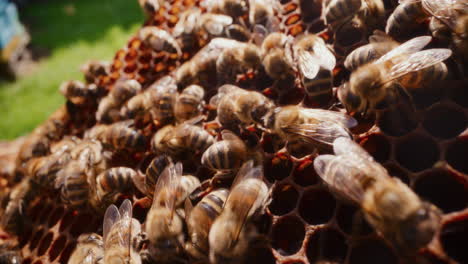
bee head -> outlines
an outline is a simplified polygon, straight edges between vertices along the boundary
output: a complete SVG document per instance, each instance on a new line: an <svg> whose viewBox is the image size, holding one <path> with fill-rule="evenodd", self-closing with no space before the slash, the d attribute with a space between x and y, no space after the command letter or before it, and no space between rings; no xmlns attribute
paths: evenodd
<svg viewBox="0 0 468 264"><path fill-rule="evenodd" d="M347 85L343 85L345 86L341 86L337 91L337 94L338 98L342 104L346 107L347 112L352 112L357 111L362 108L363 102L360 97L350 91Z"/></svg>

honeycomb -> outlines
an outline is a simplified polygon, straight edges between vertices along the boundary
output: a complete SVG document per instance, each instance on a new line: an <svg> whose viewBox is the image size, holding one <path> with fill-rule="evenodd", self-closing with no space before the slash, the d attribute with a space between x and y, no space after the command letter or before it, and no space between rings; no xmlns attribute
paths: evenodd
<svg viewBox="0 0 468 264"><path fill-rule="evenodd" d="M330 192L316 173L313 166L314 155L303 155L276 145L274 136L264 134L261 143L266 154L264 165L265 179L271 190L271 200L264 214L255 219L256 226L265 239L264 243L253 243L247 254L246 263L278 264L327 263L365 264L381 263L468 263L468 160L468 81L463 74L451 73L447 80L433 83L428 87L411 92L414 104L401 102L367 116L355 116L359 123L352 131L355 138L372 156L388 170L390 175L397 177L407 184L421 197L437 206L444 213L441 226L431 243L411 259L404 259L398 256L392 247L367 223L359 209ZM102 216L85 210L71 210L63 204L57 191L41 188L35 198L25 205L23 219L30 219L17 235L0 230L0 244L11 244L23 254L23 264L66 263L76 245L78 235L88 232L102 233ZM109 90L118 79L135 79L145 87L173 71L196 54L200 47L184 50L181 56L160 52L156 52L145 46L136 33L125 47L117 51L108 74L99 78L96 84ZM318 33L334 48L341 68L342 58L352 50L366 42L368 32L362 31L362 27L347 28L330 33L321 18L322 0L277 0L279 4L274 13L281 23L280 31L295 37L305 32ZM171 32L183 11L195 6L201 7L204 1L172 0L163 3L158 12L148 18L144 25L152 25ZM12 143L2 143L0 182L2 193L7 193L18 181L15 159L24 138ZM150 153L124 153L114 153L111 162L113 166L130 166L142 173L154 155ZM92 117L82 117L79 113L85 106L76 107L67 102L67 110L75 115L67 125L66 133L81 136L85 129L91 127L95 121ZM279 104L299 103L323 106L327 103L304 97L300 90L294 96L281 98ZM145 220L148 208L139 203L134 203L134 217L141 222ZM195 172L203 181L211 175L193 164L186 169ZM387 16L398 5L396 0L384 0ZM343 70L337 73L336 84L345 79L350 74ZM95 106L91 106L85 113L93 113ZM455 69L453 62L449 62L449 69ZM209 120L215 119L211 110ZM146 133L153 133L155 128L151 128ZM142 198L139 192L135 197Z"/></svg>

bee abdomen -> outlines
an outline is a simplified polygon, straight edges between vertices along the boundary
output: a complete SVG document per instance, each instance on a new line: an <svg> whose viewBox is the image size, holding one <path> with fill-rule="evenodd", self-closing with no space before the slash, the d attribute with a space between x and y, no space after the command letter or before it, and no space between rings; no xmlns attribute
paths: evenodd
<svg viewBox="0 0 468 264"><path fill-rule="evenodd" d="M152 192L160 175L164 169L168 166L170 162L168 156L164 155L162 155L154 158L151 162L146 171L146 175L145 180L147 186L151 192Z"/></svg>
<svg viewBox="0 0 468 264"><path fill-rule="evenodd" d="M325 12L326 23L329 24L353 15L361 8L361 0L340 0L334 1L332 0L328 5Z"/></svg>
<svg viewBox="0 0 468 264"><path fill-rule="evenodd" d="M322 94L327 93L332 90L332 85L333 81L331 72L329 70L321 69L317 75L315 79L310 79L304 78L303 83L304 81L304 87L306 91L309 96L314 96Z"/></svg>
<svg viewBox="0 0 468 264"><path fill-rule="evenodd" d="M214 138L206 131L204 129L196 127L198 128L196 129L192 129L188 138L190 148L196 150L203 151L205 150L215 142Z"/></svg>
<svg viewBox="0 0 468 264"><path fill-rule="evenodd" d="M136 176L136 172L133 169L125 167L117 167L109 169L98 175L97 179L99 195L101 197L114 194L129 188L132 184L132 179Z"/></svg>
<svg viewBox="0 0 468 264"><path fill-rule="evenodd" d="M386 33L392 36L397 36L402 31L407 33L408 27L414 26L414 23L419 21L427 16L422 9L421 3L422 2L418 1L414 2L403 3L396 7L392 14L390 16L387 21L386 30L385 28Z"/></svg>

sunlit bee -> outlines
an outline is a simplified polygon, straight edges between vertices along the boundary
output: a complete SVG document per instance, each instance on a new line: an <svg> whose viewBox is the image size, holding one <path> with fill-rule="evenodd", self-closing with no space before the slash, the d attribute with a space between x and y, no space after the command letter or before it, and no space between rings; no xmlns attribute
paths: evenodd
<svg viewBox="0 0 468 264"><path fill-rule="evenodd" d="M402 44L388 52L377 60L359 67L352 73L348 84L350 93L360 101L357 104L353 102L354 98L349 98L341 96L342 101L349 110L355 110L361 112L365 112L369 109L373 109L377 103L381 102L386 96L389 90L394 88L395 81L397 81L405 88L421 87L425 77L429 77L432 80L433 73L428 74L426 69L439 63L451 56L452 52L447 49L432 49L419 51L430 42L431 37L425 36L414 38ZM443 78L446 74L446 66L436 66L430 70L437 74L437 78Z"/></svg>
<svg viewBox="0 0 468 264"><path fill-rule="evenodd" d="M360 205L368 222L389 241L393 244L398 251L403 254L412 254L429 243L440 226L441 212L433 205L423 201L405 184L398 179L389 176L387 170L374 160L368 153L352 140L345 138L337 138L333 144L334 155L320 155L314 161L314 166L317 173L332 190L341 196L355 203Z"/></svg>
<svg viewBox="0 0 468 264"><path fill-rule="evenodd" d="M130 98L138 94L141 90L141 86L136 80L130 79L132 80L119 81L115 84L113 88L108 95L103 98L99 103L98 108L96 112L96 120L99 122L103 122L108 123L116 121L120 119L120 109L123 104Z"/></svg>
<svg viewBox="0 0 468 264"><path fill-rule="evenodd" d="M61 191L61 198L63 202L71 207L76 208L82 208L88 204L88 199L90 196L90 186L88 180L87 168L85 164L81 162L77 161L72 161L67 164L66 167L61 170L57 173L57 177L55 183L55 187Z"/></svg>
<svg viewBox="0 0 468 264"><path fill-rule="evenodd" d="M294 63L291 56L291 39L285 34L276 32L268 35L263 41L261 47L261 55L263 59L262 62L266 72L269 76L275 80L282 80L287 79L294 78L295 74Z"/></svg>
<svg viewBox="0 0 468 264"><path fill-rule="evenodd" d="M195 176L182 176L182 164L178 162L175 166L172 162L163 170L156 184L154 192L153 203L147 216L146 221L146 231L149 241L149 253L154 260L163 262L177 259L177 255L182 251L184 239L183 224L182 219L175 210L182 205L188 195L196 188L201 185L199 181Z"/></svg>
<svg viewBox="0 0 468 264"><path fill-rule="evenodd" d="M327 47L323 39L318 36L312 34L308 34L298 39L293 45L294 55L306 93L310 96L314 96L330 92L332 88L333 80L332 72L336 64L336 60L334 55Z"/></svg>
<svg viewBox="0 0 468 264"><path fill-rule="evenodd" d="M227 83L236 83L239 77L245 74L249 71L256 72L260 68L261 64L261 57L260 50L255 44L247 43L237 42L237 46L223 50L216 62L216 71L218 78L218 83L222 84Z"/></svg>
<svg viewBox="0 0 468 264"><path fill-rule="evenodd" d="M146 145L146 138L138 130L133 127L135 121L131 120L128 120L115 123L111 125L96 125L85 133L85 138L96 139L100 141L105 145L118 150L125 149L131 151L141 151L145 149Z"/></svg>
<svg viewBox="0 0 468 264"><path fill-rule="evenodd" d="M372 29L376 27L384 15L384 3L380 0L328 0L323 2L323 17L326 25L330 25L335 26L345 23L350 20L353 16L357 15L366 25Z"/></svg>
<svg viewBox="0 0 468 264"><path fill-rule="evenodd" d="M174 127L172 125L164 127L156 132L151 142L151 145L154 151L158 153L165 153L177 156L187 152L192 153L196 152L201 153L215 142L214 137L201 127L194 124L200 119L196 117L196 118L186 121Z"/></svg>
<svg viewBox="0 0 468 264"><path fill-rule="evenodd" d="M134 246L134 241L141 231L140 223L136 219L132 218L132 203L127 199L122 204L119 209L114 205L109 206L106 211L104 217L103 230L104 252L104 263L119 263L138 264L142 263L141 258Z"/></svg>
<svg viewBox="0 0 468 264"><path fill-rule="evenodd" d="M260 166L254 168L253 161L249 161L242 166L235 179L221 214L214 222L209 233L209 258L211 263L241 263L246 252L250 241L256 236L257 232L250 222L253 216L262 212L267 202L268 196L268 188L263 181L263 168Z"/></svg>
<svg viewBox="0 0 468 264"><path fill-rule="evenodd" d="M198 27L197 29L197 24L200 18L201 14L201 10L197 8L192 8L185 11L180 14L179 19L172 32L172 35L178 40L181 45L182 50L189 50L198 48L199 44L199 37L197 33Z"/></svg>
<svg viewBox="0 0 468 264"><path fill-rule="evenodd" d="M188 228L189 240L185 245L186 251L193 257L197 259L208 259L209 250L208 237L211 226L215 220L221 213L229 192L227 189L219 189L211 192L207 195L197 204L192 209L192 205L189 199L186 200L186 205L185 209L187 228Z"/></svg>
<svg viewBox="0 0 468 264"><path fill-rule="evenodd" d="M154 189L159 178L161 174L168 165L170 164L171 160L169 156L163 154L163 155L156 156L150 163L148 167L147 168L144 182L145 188L147 191L148 195L152 197L154 193Z"/></svg>
<svg viewBox="0 0 468 264"><path fill-rule="evenodd" d="M215 143L208 148L203 154L201 160L202 165L206 166L218 172L219 175L224 175L232 177L232 173L236 171L248 157L249 153L247 147L242 139L241 139L233 133L227 130L222 130L222 140Z"/></svg>
<svg viewBox="0 0 468 264"><path fill-rule="evenodd" d="M225 14L234 18L237 18L242 17L247 14L248 10L247 2L243 0L239 1L240 0L207 0L209 1L205 1L200 4L210 12L213 13L220 13Z"/></svg>
<svg viewBox="0 0 468 264"><path fill-rule="evenodd" d="M176 40L171 34L166 31L155 26L147 26L142 28L139 32L139 36L142 41L153 49L158 52L163 51L170 53L175 54L181 55L181 48Z"/></svg>
<svg viewBox="0 0 468 264"><path fill-rule="evenodd" d="M85 80L89 84L95 83L96 85L98 82L100 77L102 77L108 75L110 71L110 63L106 61L97 61L93 60L86 63L80 67L81 72L83 72Z"/></svg>
<svg viewBox="0 0 468 264"><path fill-rule="evenodd" d="M98 175L96 179L97 185L97 195L99 200L104 202L105 204L109 204L115 202L116 196L132 188L133 186L133 178L137 177L137 172L131 168L125 167L114 167L103 172Z"/></svg>
<svg viewBox="0 0 468 264"><path fill-rule="evenodd" d="M138 1L140 5L140 6L148 17L152 17L159 11L161 4L160 6L159 0L140 0Z"/></svg>
<svg viewBox="0 0 468 264"><path fill-rule="evenodd" d="M240 124L248 125L253 123L262 124L264 116L274 107L274 103L262 94L258 92L245 90L233 85L224 85L218 88L218 94L214 96L210 99L210 105L217 106L217 117L219 122L225 127L232 128Z"/></svg>
<svg viewBox="0 0 468 264"><path fill-rule="evenodd" d="M190 119L199 115L203 109L204 103L203 99L205 94L204 90L201 86L197 85L190 85L183 90L177 97L176 102L174 106L174 113L175 117L178 122L182 122Z"/></svg>
<svg viewBox="0 0 468 264"><path fill-rule="evenodd" d="M75 249L69 259L67 263L74 264L82 264L80 263L89 264L103 264L104 252L104 244L101 236L97 234L93 233L87 233L79 236L77 240L77 245Z"/></svg>
<svg viewBox="0 0 468 264"><path fill-rule="evenodd" d="M65 98L72 102L74 104L82 104L89 100L89 99L93 98L96 92L96 86L91 84L87 85L79 81L67 81L63 83L62 83L59 89L61 93L65 96Z"/></svg>
<svg viewBox="0 0 468 264"><path fill-rule="evenodd" d="M397 6L389 17L385 29L386 33L393 37L398 38L402 34L406 35L410 33L419 24L426 20L428 16L426 12L422 8L421 1L406 1Z"/></svg>
<svg viewBox="0 0 468 264"><path fill-rule="evenodd" d="M328 110L304 108L293 104L292 106L278 107L269 114L266 119L266 127L286 141L291 142L299 141L306 145L310 145L314 147L325 148L330 148L334 140L339 137L345 137L350 138L351 136L349 129L357 124L357 121L351 117L343 113Z"/></svg>
<svg viewBox="0 0 468 264"><path fill-rule="evenodd" d="M46 187L52 187L56 177L56 173L62 169L67 163L71 158L70 153L63 153L61 154L54 154L47 156L35 158L29 161L28 160L27 169L28 174L34 182L40 185Z"/></svg>
<svg viewBox="0 0 468 264"><path fill-rule="evenodd" d="M249 0L249 21L251 26L261 25L267 28L272 29L278 23L274 15L274 8L276 2L268 0Z"/></svg>

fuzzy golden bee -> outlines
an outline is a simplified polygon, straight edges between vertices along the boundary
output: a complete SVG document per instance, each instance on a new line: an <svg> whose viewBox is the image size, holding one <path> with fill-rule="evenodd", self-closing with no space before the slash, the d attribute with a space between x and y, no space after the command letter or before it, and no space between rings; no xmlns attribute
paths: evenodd
<svg viewBox="0 0 468 264"><path fill-rule="evenodd" d="M104 252L104 244L101 236L97 234L93 233L87 233L79 236L77 240L77 245L75 249L69 259L67 263L74 264L78 264L82 263L89 264L103 264Z"/></svg>
<svg viewBox="0 0 468 264"><path fill-rule="evenodd" d="M266 72L272 79L277 80L289 80L295 78L295 71L294 64L293 60L291 56L291 48L292 40L286 35L282 33L276 32L267 35L263 41L261 45L261 55L263 59L262 62Z"/></svg>
<svg viewBox="0 0 468 264"><path fill-rule="evenodd" d="M200 115L204 105L204 101L203 101L205 93L204 89L198 85L190 85L183 90L177 97L174 107L174 116L178 122L182 122L190 119Z"/></svg>
<svg viewBox="0 0 468 264"><path fill-rule="evenodd" d="M59 89L61 93L65 96L65 98L72 102L74 104L82 104L90 100L97 92L97 88L94 84L90 84L88 85L83 83L79 81L68 81L63 83L62 83Z"/></svg>
<svg viewBox="0 0 468 264"><path fill-rule="evenodd" d="M176 40L171 34L164 30L154 26L147 26L142 28L139 32L139 37L143 42L149 46L154 50L158 52L163 51L173 54L181 55L181 48Z"/></svg>
<svg viewBox="0 0 468 264"><path fill-rule="evenodd" d="M146 145L146 139L144 135L134 128L134 120L128 120L126 121L122 121L109 125L97 125L92 128L85 133L85 138L99 140L103 145L108 146L114 149L121 150L123 149L131 151L140 151L145 149Z"/></svg>
<svg viewBox="0 0 468 264"><path fill-rule="evenodd" d="M123 104L129 99L135 96L141 91L141 86L136 80L130 79L131 80L119 81L117 82L107 96L104 97L99 103L98 108L96 112L96 121L104 123L109 123L117 121L121 118L120 113L120 109Z"/></svg>
<svg viewBox="0 0 468 264"><path fill-rule="evenodd" d="M232 84L237 83L240 78L250 72L255 73L260 69L261 65L261 55L260 50L255 44L247 43L237 42L235 47L225 49L221 53L218 58L216 62L216 66L217 80L219 84L231 83Z"/></svg>
<svg viewBox="0 0 468 264"><path fill-rule="evenodd" d="M371 156L355 142L346 138L338 138L333 142L334 155L320 155L314 161L314 166L317 173L331 189L340 195L357 204L361 207L368 222L388 240L393 244L400 254L412 254L429 243L432 239L440 224L441 212L431 204L423 201L405 184L398 179L390 177L386 169L373 160Z"/></svg>
<svg viewBox="0 0 468 264"><path fill-rule="evenodd" d="M257 214L262 212L267 204L268 194L268 188L263 181L263 168L260 166L254 167L254 162L250 161L245 163L239 171L232 185L231 190L221 213L216 219L212 225L209 234L209 249L210 247L209 258L211 263L241 263L246 254L250 241L257 235L257 231L250 221Z"/></svg>

